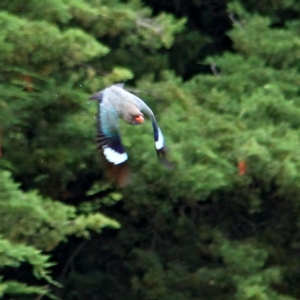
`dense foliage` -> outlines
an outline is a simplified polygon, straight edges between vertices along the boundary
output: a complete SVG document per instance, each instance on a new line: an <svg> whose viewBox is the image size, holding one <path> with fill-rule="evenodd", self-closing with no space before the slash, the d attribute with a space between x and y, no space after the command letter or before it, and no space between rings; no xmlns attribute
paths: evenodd
<svg viewBox="0 0 300 300"><path fill-rule="evenodd" d="M300 257L300 161L298 153L300 146L300 64L300 4L295 0L230 1L204 0L183 1L127 0L14 0L0 0L0 168L0 298L14 299L115 300L197 300L292 300L299 299ZM122 126L123 141L130 156L133 183L120 191L107 182L95 145L96 104L87 100L90 94L111 84L124 81L128 89L146 101L154 111L165 136L175 169L164 169L156 160L150 122L138 127Z"/></svg>

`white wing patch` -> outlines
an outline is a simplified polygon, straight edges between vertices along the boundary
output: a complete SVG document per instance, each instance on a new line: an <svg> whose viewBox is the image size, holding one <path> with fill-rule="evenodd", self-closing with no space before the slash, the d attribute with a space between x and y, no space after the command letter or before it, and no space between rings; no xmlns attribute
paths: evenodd
<svg viewBox="0 0 300 300"><path fill-rule="evenodd" d="M103 152L107 160L115 165L120 164L124 162L128 159L128 157L127 153L119 153L116 151L106 146L103 146Z"/></svg>
<svg viewBox="0 0 300 300"><path fill-rule="evenodd" d="M164 144L164 138L160 129L158 127L158 141L155 142L156 149L159 150L162 148L163 148Z"/></svg>

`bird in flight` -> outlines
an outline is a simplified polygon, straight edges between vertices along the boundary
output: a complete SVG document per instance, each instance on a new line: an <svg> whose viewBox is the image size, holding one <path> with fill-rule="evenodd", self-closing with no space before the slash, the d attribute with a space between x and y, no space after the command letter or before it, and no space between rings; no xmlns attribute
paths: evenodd
<svg viewBox="0 0 300 300"><path fill-rule="evenodd" d="M154 114L144 101L128 91L124 90L124 83L113 85L92 95L89 99L98 101L97 128L97 145L103 157L107 167L109 179L120 187L124 187L129 183L128 156L123 146L119 132L118 118L122 119L127 123L131 125L138 125L144 123L144 115L142 111L150 117L152 124L155 146L158 157L163 164L169 168L173 167L166 157L167 152L164 143L164 137L156 121Z"/></svg>

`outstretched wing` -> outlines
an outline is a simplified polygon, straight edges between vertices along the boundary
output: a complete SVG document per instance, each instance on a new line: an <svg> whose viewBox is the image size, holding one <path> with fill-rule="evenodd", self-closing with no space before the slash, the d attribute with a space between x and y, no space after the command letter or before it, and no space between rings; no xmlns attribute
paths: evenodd
<svg viewBox="0 0 300 300"><path fill-rule="evenodd" d="M157 154L160 161L168 168L173 168L173 166L169 161L167 158L167 152L166 148L164 144L164 138L160 128L158 126L155 120L156 119L152 119L152 124L154 136L155 145Z"/></svg>
<svg viewBox="0 0 300 300"><path fill-rule="evenodd" d="M118 118L119 118L118 114L112 105L108 100L109 94L105 91L101 93L97 93L100 97L96 100L99 100L98 107L98 113L97 117L98 121L97 128L97 137L96 139L98 147L106 165L108 171L108 175L109 179L121 187L126 185L129 181L129 171L127 162L128 156L122 144L120 134L119 135Z"/></svg>
<svg viewBox="0 0 300 300"><path fill-rule="evenodd" d="M144 112L151 118L154 136L155 146L157 154L159 159L165 166L169 168L173 168L173 166L169 161L167 158L167 151L164 142L164 138L160 128L158 127L154 114L150 108L146 105L146 103L136 96L134 94L133 96L138 105L140 110Z"/></svg>

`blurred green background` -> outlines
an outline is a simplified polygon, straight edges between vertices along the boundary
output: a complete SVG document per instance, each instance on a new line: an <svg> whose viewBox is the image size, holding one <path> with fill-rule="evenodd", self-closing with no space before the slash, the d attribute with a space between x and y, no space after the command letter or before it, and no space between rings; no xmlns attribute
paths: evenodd
<svg viewBox="0 0 300 300"><path fill-rule="evenodd" d="M14 300L62 299L67 300L290 300L300 299L300 77L300 2L296 0L189 0L13 0L0 0L0 298ZM169 171L157 162L150 121L139 127L122 125L123 140L130 158L133 183L124 189L117 189L108 182L96 148L96 103L88 101L89 95L116 82L126 82L125 88L143 99L154 111L164 134L174 169Z"/></svg>

